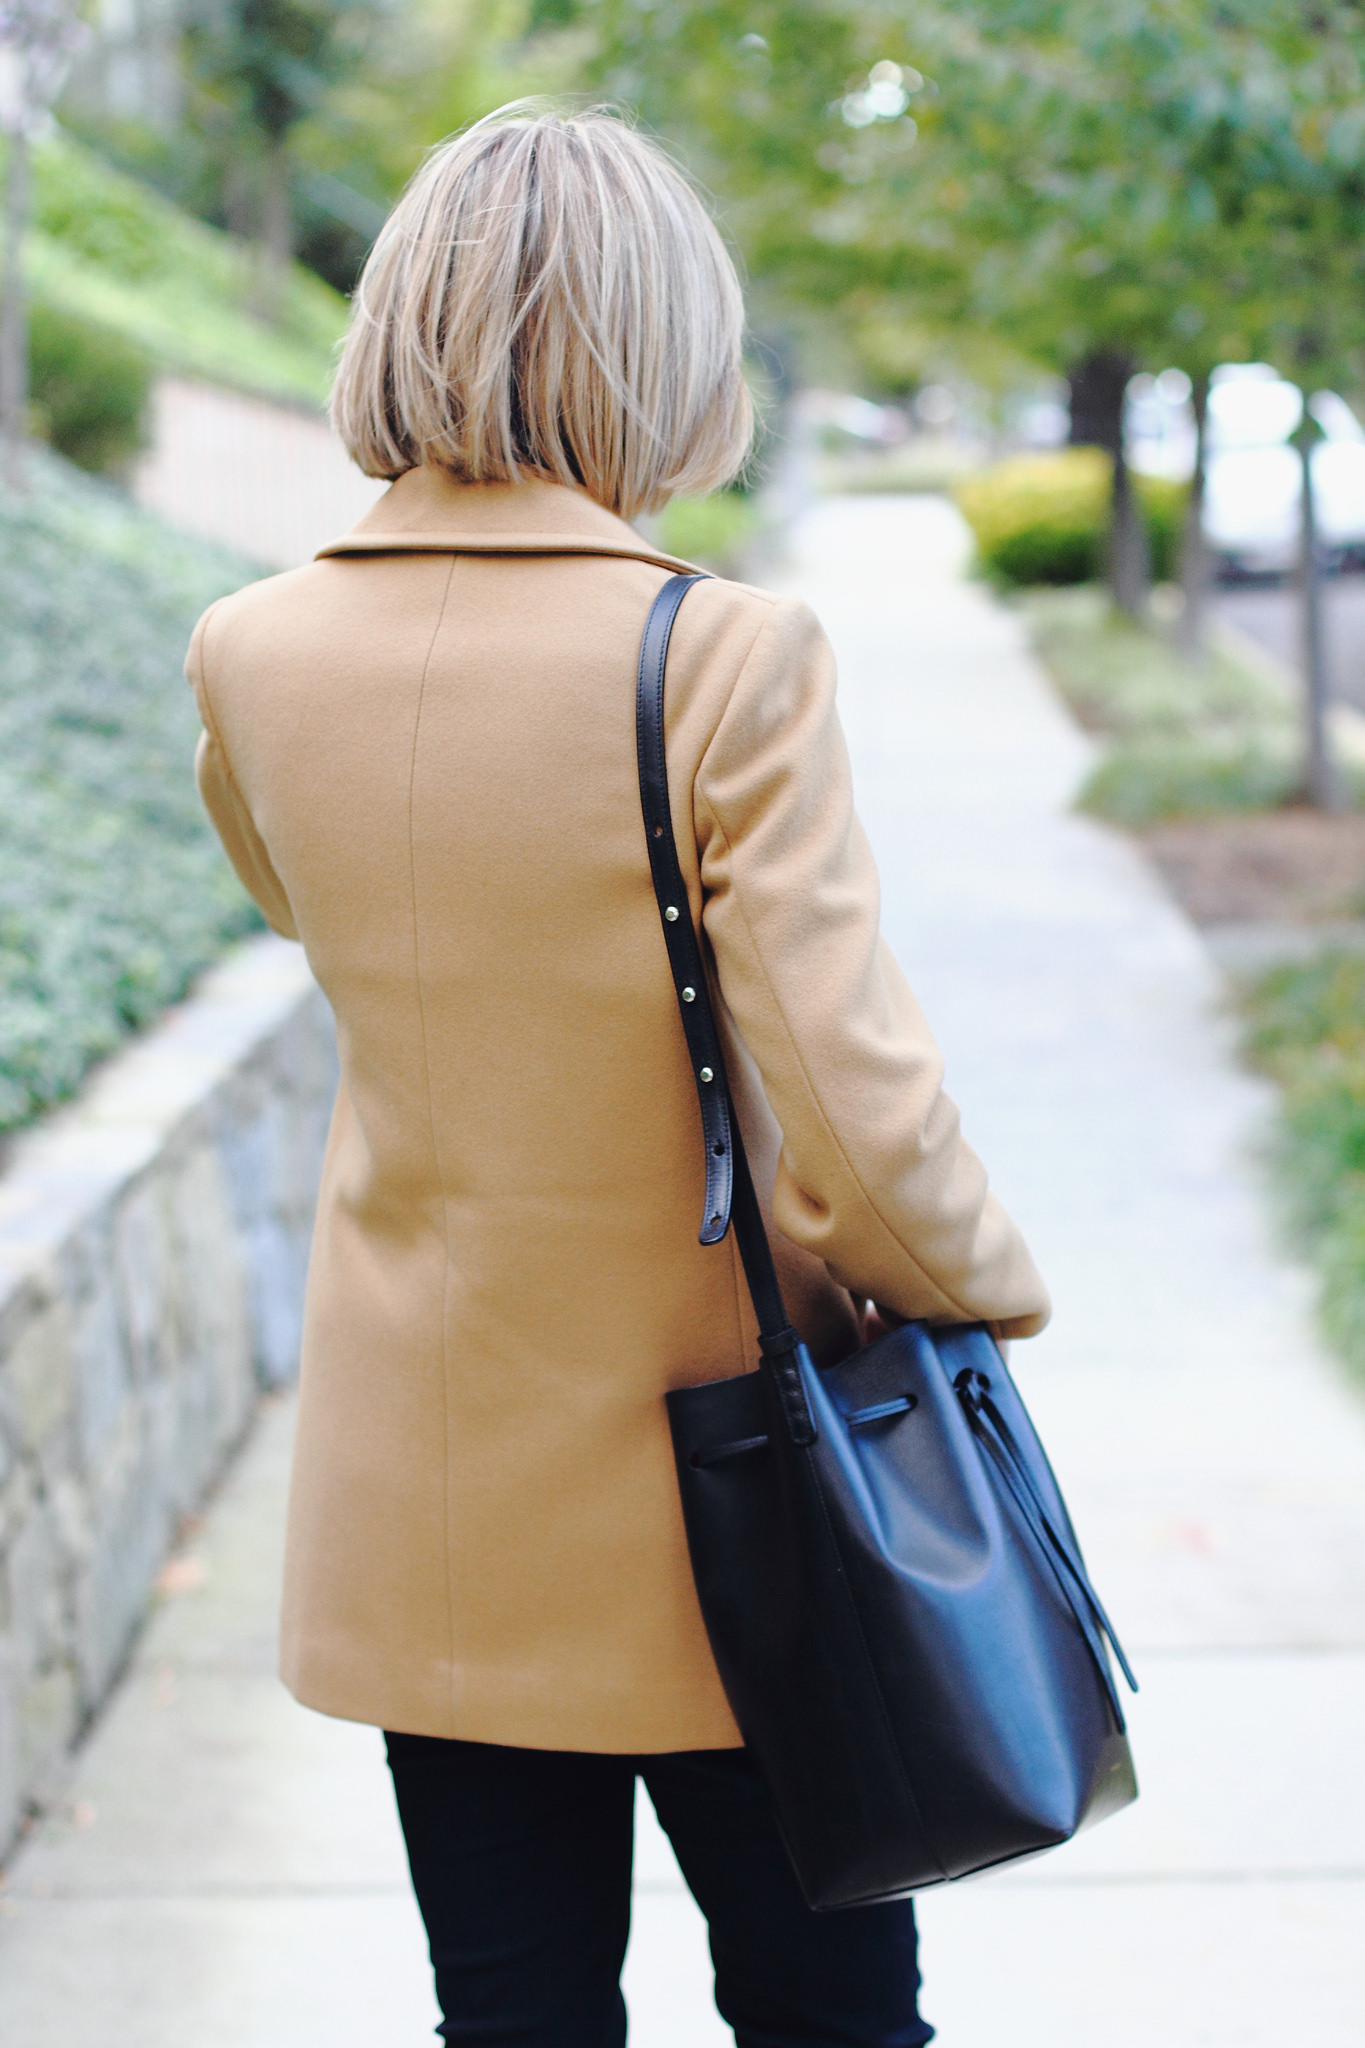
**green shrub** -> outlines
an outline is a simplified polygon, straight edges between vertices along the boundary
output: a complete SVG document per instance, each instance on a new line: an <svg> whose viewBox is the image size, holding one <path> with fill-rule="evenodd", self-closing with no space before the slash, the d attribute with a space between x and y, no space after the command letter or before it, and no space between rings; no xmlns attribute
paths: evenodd
<svg viewBox="0 0 1365 2048"><path fill-rule="evenodd" d="M29 381L33 429L62 455L81 468L96 474L119 466L142 448L152 366L144 350L87 322L39 303L29 310Z"/></svg>
<svg viewBox="0 0 1365 2048"><path fill-rule="evenodd" d="M745 552L758 533L761 520L751 497L739 492L725 491L700 499L672 499L659 516L657 524L659 542L665 551L725 576L741 574Z"/></svg>
<svg viewBox="0 0 1365 2048"><path fill-rule="evenodd" d="M1260 978L1245 992L1246 1048L1253 1061L1280 1083L1283 1091L1279 1135L1273 1151L1292 1237L1319 1270L1322 1321L1329 1338L1358 1372L1365 1372L1365 956L1328 952L1309 963L1283 966Z"/></svg>
<svg viewBox="0 0 1365 2048"><path fill-rule="evenodd" d="M1079 584L1096 580L1103 575L1107 547L1112 465L1106 453L1092 447L1011 458L958 484L954 496L975 537L983 569L998 581L1014 586ZM1154 578L1165 581L1175 573L1185 489L1164 479L1138 476L1134 482L1147 522Z"/></svg>
<svg viewBox="0 0 1365 2048"><path fill-rule="evenodd" d="M0 498L0 911L0 1130L12 1129L73 1090L88 1066L179 994L229 941L259 923L199 807L191 770L198 720L181 668L189 631L204 605L251 574L230 557L177 534L51 456L32 453L28 494Z"/></svg>
<svg viewBox="0 0 1365 2048"><path fill-rule="evenodd" d="M1015 457L959 484L955 499L973 533L983 568L1001 580L1022 585L1041 583L1070 584L1094 580L1101 571L1103 522L1109 479L1109 464L1100 450L1078 449L1055 454Z"/></svg>

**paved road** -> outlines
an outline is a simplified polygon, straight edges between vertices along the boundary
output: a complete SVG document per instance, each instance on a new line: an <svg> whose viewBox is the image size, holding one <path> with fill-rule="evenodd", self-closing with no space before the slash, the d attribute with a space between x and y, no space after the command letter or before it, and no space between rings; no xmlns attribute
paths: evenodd
<svg viewBox="0 0 1365 2048"><path fill-rule="evenodd" d="M1328 580L1324 587L1324 612L1329 684L1333 695L1365 712L1365 576L1355 575ZM1277 660L1297 672L1300 665L1300 603L1293 587L1233 586L1214 592L1214 613L1241 630Z"/></svg>
<svg viewBox="0 0 1365 2048"><path fill-rule="evenodd" d="M1067 810L1088 751L1020 643L1018 624L966 579L956 517L933 501L861 499L819 506L804 525L792 581L821 611L834 635L863 811L884 867L887 932L938 1025L971 1132L1032 1239L1059 1303L1053 1328L1018 1354L1018 1372L1071 1498L1094 1570L1145 1681L1132 1717L1145 1798L1133 1810L1037 1865L922 1901L927 2008L948 2048L1179 2048L1358 2048L1365 1997L1365 1775L1354 1734L1365 1716L1365 1413L1311 1338L1304 1279L1273 1256L1249 1157L1268 1097L1234 1067L1216 979L1195 935L1126 842ZM405 2048L426 2038L432 2012L374 1734L295 1709L270 1675L279 1523L289 1416L275 1407L208 1524L201 1582L184 1570L78 1770L68 1801L14 1869L0 1916L0 2014L12 2048ZM711 2048L729 2038L710 2008L703 1930L656 1828L644 1826L628 1984L635 2048Z"/></svg>

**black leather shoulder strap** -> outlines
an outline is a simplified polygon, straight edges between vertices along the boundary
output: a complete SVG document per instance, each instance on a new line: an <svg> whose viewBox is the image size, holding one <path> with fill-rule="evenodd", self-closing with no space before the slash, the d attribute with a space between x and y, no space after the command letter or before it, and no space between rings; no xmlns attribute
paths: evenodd
<svg viewBox="0 0 1365 2048"><path fill-rule="evenodd" d="M693 926L673 833L667 777L663 707L666 658L672 627L682 600L701 577L678 575L667 580L651 607L641 645L637 684L637 747L641 801L652 877L700 1107L706 1154L706 1196L700 1243L712 1244L723 1238L730 1222L733 1197L733 1163L729 1097L699 944Z"/></svg>
<svg viewBox="0 0 1365 2048"><path fill-rule="evenodd" d="M665 583L651 607L642 639L637 682L637 746L640 793L651 872L682 1023L696 1083L705 1143L706 1195L700 1242L709 1246L723 1239L733 1214L736 1236L760 1327L762 1348L772 1357L790 1350L796 1339L788 1323L761 1214L733 1108L699 940L693 925L675 843L668 790L664 716L666 658L674 619L689 590L703 577L678 575Z"/></svg>

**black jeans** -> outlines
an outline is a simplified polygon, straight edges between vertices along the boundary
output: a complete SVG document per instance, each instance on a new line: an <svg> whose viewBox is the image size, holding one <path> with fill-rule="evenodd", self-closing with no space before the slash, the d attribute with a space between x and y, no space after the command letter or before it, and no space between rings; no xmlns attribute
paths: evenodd
<svg viewBox="0 0 1365 2048"><path fill-rule="evenodd" d="M625 1756L517 1749L391 1733L385 1737L416 1894L427 1929L446 2041L477 2048L623 2048L627 2019L619 1982L629 1932L635 1777L641 1775L692 1892L708 1921L719 2011L743 2048L919 2048L934 2032L918 2015L917 1934L910 1900L818 1915L804 1905L779 1836L767 1792L744 1750Z"/></svg>

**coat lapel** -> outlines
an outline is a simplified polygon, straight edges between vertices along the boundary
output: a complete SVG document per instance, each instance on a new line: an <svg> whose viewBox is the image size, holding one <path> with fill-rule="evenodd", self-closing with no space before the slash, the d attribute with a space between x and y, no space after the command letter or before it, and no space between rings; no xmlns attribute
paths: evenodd
<svg viewBox="0 0 1365 2048"><path fill-rule="evenodd" d="M320 550L317 558L400 552L451 552L577 554L634 558L677 572L690 572L694 566L646 542L633 528L578 490L533 478L519 483L466 484L428 466L405 473L347 534Z"/></svg>

